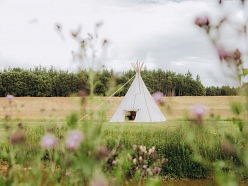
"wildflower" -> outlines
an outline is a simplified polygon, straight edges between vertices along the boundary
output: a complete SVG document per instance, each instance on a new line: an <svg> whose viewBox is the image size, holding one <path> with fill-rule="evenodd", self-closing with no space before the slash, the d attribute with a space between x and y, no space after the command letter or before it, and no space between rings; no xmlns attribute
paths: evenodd
<svg viewBox="0 0 248 186"><path fill-rule="evenodd" d="M218 47L217 49L218 55L220 60L225 60L231 57L229 53L222 47Z"/></svg>
<svg viewBox="0 0 248 186"><path fill-rule="evenodd" d="M142 161L142 156L140 156L139 159L139 161Z"/></svg>
<svg viewBox="0 0 248 186"><path fill-rule="evenodd" d="M160 167L156 167L155 166L154 171L157 173L161 172L161 168Z"/></svg>
<svg viewBox="0 0 248 186"><path fill-rule="evenodd" d="M143 169L147 169L147 165L143 165Z"/></svg>
<svg viewBox="0 0 248 186"><path fill-rule="evenodd" d="M138 163L137 162L136 158L134 158L133 161L134 164Z"/></svg>
<svg viewBox="0 0 248 186"><path fill-rule="evenodd" d="M153 174L150 168L147 168L146 170L151 177Z"/></svg>
<svg viewBox="0 0 248 186"><path fill-rule="evenodd" d="M98 150L97 159L100 160L103 158L105 158L103 159L107 158L110 152L106 146L100 145L102 146L99 146Z"/></svg>
<svg viewBox="0 0 248 186"><path fill-rule="evenodd" d="M154 92L156 93L152 94L153 99L158 103L162 105L164 104L163 96L164 98L164 96L162 92Z"/></svg>
<svg viewBox="0 0 248 186"><path fill-rule="evenodd" d="M194 105L192 109L193 114L196 116L198 121L197 121L199 125L202 125L203 123L203 116L207 113L207 109L204 105L198 104L196 105Z"/></svg>
<svg viewBox="0 0 248 186"><path fill-rule="evenodd" d="M145 153L146 155L147 153L146 146L142 146L142 144L139 148L141 152Z"/></svg>
<svg viewBox="0 0 248 186"><path fill-rule="evenodd" d="M195 21L195 24L199 26L199 27L208 26L209 24L209 18L206 16L200 16L202 17L197 17Z"/></svg>
<svg viewBox="0 0 248 186"><path fill-rule="evenodd" d="M14 98L14 96L12 95L7 95L6 98L10 101L8 102L12 102Z"/></svg>
<svg viewBox="0 0 248 186"><path fill-rule="evenodd" d="M241 54L239 50L237 49L236 49L233 55L233 58L237 61L241 59Z"/></svg>
<svg viewBox="0 0 248 186"><path fill-rule="evenodd" d="M115 160L111 162L113 163L111 164L116 165L117 163L117 161Z"/></svg>
<svg viewBox="0 0 248 186"><path fill-rule="evenodd" d="M137 145L135 143L133 146L134 151L135 150L137 149Z"/></svg>
<svg viewBox="0 0 248 186"><path fill-rule="evenodd" d="M153 154L155 151L155 147L153 145L152 150Z"/></svg>
<svg viewBox="0 0 248 186"><path fill-rule="evenodd" d="M23 129L24 128L22 123L18 123L18 127L21 129Z"/></svg>
<svg viewBox="0 0 248 186"><path fill-rule="evenodd" d="M10 142L13 144L19 144L25 141L26 140L26 136L24 132L20 131L16 131L16 132L12 134L10 138Z"/></svg>
<svg viewBox="0 0 248 186"><path fill-rule="evenodd" d="M152 154L152 149L149 149L148 153L149 155Z"/></svg>
<svg viewBox="0 0 248 186"><path fill-rule="evenodd" d="M228 142L226 141L227 142L223 142L221 146L224 152L227 152L225 153L230 154L234 152L233 146Z"/></svg>
<svg viewBox="0 0 248 186"><path fill-rule="evenodd" d="M84 140L84 134L83 136L82 132L74 130L72 131L70 131L67 138L66 143L66 147L70 150L75 150L79 147L80 143Z"/></svg>
<svg viewBox="0 0 248 186"><path fill-rule="evenodd" d="M48 134L46 135L42 138L41 146L44 148L53 148L57 145L58 141L58 140L54 135Z"/></svg>
<svg viewBox="0 0 248 186"><path fill-rule="evenodd" d="M150 155L155 152L155 147L153 146L150 150L149 148L148 154Z"/></svg>
<svg viewBox="0 0 248 186"><path fill-rule="evenodd" d="M146 146L143 146L143 152L146 152Z"/></svg>
<svg viewBox="0 0 248 186"><path fill-rule="evenodd" d="M194 105L192 110L195 115L198 116L202 117L202 116L206 114L207 110L205 106L204 105L196 104L198 105Z"/></svg>

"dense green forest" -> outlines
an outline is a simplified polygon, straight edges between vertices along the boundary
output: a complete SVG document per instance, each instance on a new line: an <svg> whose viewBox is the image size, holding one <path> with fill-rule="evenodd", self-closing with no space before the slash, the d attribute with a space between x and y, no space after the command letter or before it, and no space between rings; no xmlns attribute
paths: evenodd
<svg viewBox="0 0 248 186"><path fill-rule="evenodd" d="M74 93L77 94L82 90L87 93L89 90L89 71L85 70L79 70L75 73L61 70L57 70L52 67L48 69L40 66L32 69L10 68L0 71L0 96L3 97L9 94L16 96L50 97L57 96L69 96ZM143 79L147 87L151 94L158 91L162 92L167 96L228 96L237 95L238 89L227 86L217 87L204 87L199 76L198 74L195 79L192 77L192 73L188 71L186 74L177 74L174 72L168 71L164 71L160 69L156 70L148 70L144 69L141 73ZM135 71L131 70L124 72L116 73L112 70L102 70L104 71L93 72L94 78L94 94L99 95L106 96L110 94L126 83L129 79L135 75ZM131 80L126 86L114 95L116 96L124 96L132 82Z"/></svg>

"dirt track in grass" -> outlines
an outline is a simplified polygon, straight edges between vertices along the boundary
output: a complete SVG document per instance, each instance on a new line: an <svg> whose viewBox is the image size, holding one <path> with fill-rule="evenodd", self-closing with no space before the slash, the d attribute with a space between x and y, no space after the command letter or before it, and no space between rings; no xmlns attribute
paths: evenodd
<svg viewBox="0 0 248 186"><path fill-rule="evenodd" d="M81 99L77 97L15 97L11 105L6 97L0 97L0 118L2 119L6 117L6 115L10 116L13 118L19 118L22 120L40 121L52 119L62 120L72 112L75 111L79 111L82 109L87 108L88 111L93 109L104 101L107 98L101 98L97 97L94 104L89 104L86 106L81 107L80 104ZM186 113L190 115L192 106L196 104L201 104L205 105L208 109L208 118L212 112L216 116L221 116L221 119L228 119L234 117L230 110L230 103L236 101L240 100L240 97L232 96L223 96L219 97L215 96L211 97L203 97L188 96L184 97L164 97L164 105L159 105L160 109L164 114L167 120L178 120L183 118ZM107 119L110 119L121 102L124 97L112 97L98 108L97 110L107 110Z"/></svg>

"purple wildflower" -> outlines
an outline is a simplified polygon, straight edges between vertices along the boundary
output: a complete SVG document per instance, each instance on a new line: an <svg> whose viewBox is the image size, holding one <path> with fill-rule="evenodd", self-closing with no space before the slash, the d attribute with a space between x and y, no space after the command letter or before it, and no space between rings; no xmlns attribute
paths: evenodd
<svg viewBox="0 0 248 186"><path fill-rule="evenodd" d="M197 116L198 117L202 117L207 113L207 109L204 105L198 104L196 105L194 105L192 109L193 114Z"/></svg>
<svg viewBox="0 0 248 186"><path fill-rule="evenodd" d="M13 101L14 97L13 95L7 95L6 97L10 102Z"/></svg>
<svg viewBox="0 0 248 186"><path fill-rule="evenodd" d="M79 147L80 143L84 140L84 134L83 136L82 132L74 130L72 131L70 131L67 138L66 143L66 147L70 150L75 150Z"/></svg>
<svg viewBox="0 0 248 186"><path fill-rule="evenodd" d="M195 21L195 24L199 26L199 27L208 26L209 24L209 18L206 16L199 16L201 17L197 17Z"/></svg>
<svg viewBox="0 0 248 186"><path fill-rule="evenodd" d="M196 116L197 120L197 124L201 126L203 125L203 117L207 112L208 111L206 107L204 105L198 104L196 105L194 105L192 109L192 113Z"/></svg>
<svg viewBox="0 0 248 186"><path fill-rule="evenodd" d="M53 148L58 144L58 140L55 136L51 134L49 134L45 135L42 139L41 146L44 148Z"/></svg>
<svg viewBox="0 0 248 186"><path fill-rule="evenodd" d="M225 60L231 57L229 53L228 53L224 47L219 46L217 49L218 55L220 60Z"/></svg>
<svg viewBox="0 0 248 186"><path fill-rule="evenodd" d="M152 94L153 99L158 103L162 105L164 103L163 98L164 96L162 92L154 92L156 93Z"/></svg>
<svg viewBox="0 0 248 186"><path fill-rule="evenodd" d="M161 168L160 167L156 167L155 166L154 171L157 173L161 172Z"/></svg>

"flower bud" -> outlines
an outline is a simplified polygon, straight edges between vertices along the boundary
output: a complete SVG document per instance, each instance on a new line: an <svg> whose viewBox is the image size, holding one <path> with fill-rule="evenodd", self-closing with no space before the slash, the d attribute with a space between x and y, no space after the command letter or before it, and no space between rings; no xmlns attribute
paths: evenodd
<svg viewBox="0 0 248 186"><path fill-rule="evenodd" d="M138 163L137 162L136 158L134 158L133 161L134 164Z"/></svg>

